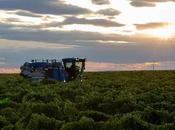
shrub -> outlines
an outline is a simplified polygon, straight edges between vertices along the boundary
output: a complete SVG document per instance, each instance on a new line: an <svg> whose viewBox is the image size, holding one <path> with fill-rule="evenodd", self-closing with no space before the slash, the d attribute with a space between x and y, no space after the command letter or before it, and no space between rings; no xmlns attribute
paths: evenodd
<svg viewBox="0 0 175 130"><path fill-rule="evenodd" d="M173 122L173 116L166 111L162 111L156 110L150 107L147 107L144 112L143 118L148 122L155 124L160 125L164 123L169 123Z"/></svg>
<svg viewBox="0 0 175 130"><path fill-rule="evenodd" d="M56 84L57 82L55 80L51 79L47 80L49 79L45 79L40 82L45 85L50 84Z"/></svg>
<svg viewBox="0 0 175 130"><path fill-rule="evenodd" d="M78 111L73 103L69 102L64 102L66 103L62 104L62 108L63 120L69 121L73 121L78 119L77 118Z"/></svg>
<svg viewBox="0 0 175 130"><path fill-rule="evenodd" d="M99 110L106 113L111 114L122 113L126 113L131 112L138 109L138 108L135 103L133 103L130 99L124 98L120 99L118 99L114 101L103 103L101 103L97 106L99 106Z"/></svg>
<svg viewBox="0 0 175 130"><path fill-rule="evenodd" d="M82 117L79 121L70 122L63 125L61 129L62 130L94 130L95 126L95 122L91 119L86 117Z"/></svg>
<svg viewBox="0 0 175 130"><path fill-rule="evenodd" d="M130 114L127 114L123 116L119 115L112 118L108 121L105 124L104 130L124 130L122 129L127 130L147 130L149 129L149 125L145 122L138 118Z"/></svg>
<svg viewBox="0 0 175 130"><path fill-rule="evenodd" d="M95 111L91 110L92 111L83 111L79 113L79 116L82 116L80 117L84 116L90 118L91 118L96 122L103 121L107 121L111 116L108 115L102 112Z"/></svg>
<svg viewBox="0 0 175 130"><path fill-rule="evenodd" d="M149 126L147 123L136 117L130 114L128 114L124 116L120 119L119 124L119 129L123 129L123 128L127 130L148 130Z"/></svg>
<svg viewBox="0 0 175 130"><path fill-rule="evenodd" d="M50 118L42 114L43 115L36 114L32 114L31 119L28 125L27 126L28 129L31 130L60 130L61 127L64 122L62 121L55 120L54 118Z"/></svg>
<svg viewBox="0 0 175 130"><path fill-rule="evenodd" d="M86 109L93 110L97 110L98 112L99 108L99 104L102 103L104 98L98 94L94 93L90 93L92 94L88 94L87 97L86 95L83 101L79 104L79 106L81 109L82 110L88 110Z"/></svg>
<svg viewBox="0 0 175 130"><path fill-rule="evenodd" d="M175 123L167 123L169 124L165 124L157 126L157 129L162 130L174 130L175 126Z"/></svg>
<svg viewBox="0 0 175 130"><path fill-rule="evenodd" d="M0 114L4 116L5 117L7 117L5 118L13 124L19 120L19 116L16 114L12 108L6 107L8 108L5 108L1 110L0 109Z"/></svg>
<svg viewBox="0 0 175 130"><path fill-rule="evenodd" d="M7 121L6 118L0 115L0 128L2 128L10 124L11 123Z"/></svg>
<svg viewBox="0 0 175 130"><path fill-rule="evenodd" d="M10 101L10 97L0 97L0 109L4 108L8 105Z"/></svg>
<svg viewBox="0 0 175 130"><path fill-rule="evenodd" d="M171 104L167 102L159 102L151 104L151 108L152 106L154 109L163 110L161 109L166 110L167 110L171 113L172 112L175 110L175 104Z"/></svg>
<svg viewBox="0 0 175 130"><path fill-rule="evenodd" d="M53 103L46 103L48 104L40 103L36 103L32 104L31 108L33 113L35 113L42 114L42 113L49 117L53 117L57 119L63 119L63 115L62 111L60 107Z"/></svg>
<svg viewBox="0 0 175 130"><path fill-rule="evenodd" d="M6 126L1 129L2 130L14 130L14 126L11 124L10 124Z"/></svg>

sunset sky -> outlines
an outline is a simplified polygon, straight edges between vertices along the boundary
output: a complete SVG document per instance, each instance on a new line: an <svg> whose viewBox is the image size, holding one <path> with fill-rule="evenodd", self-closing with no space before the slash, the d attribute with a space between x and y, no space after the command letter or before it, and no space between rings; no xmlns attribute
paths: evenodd
<svg viewBox="0 0 175 130"><path fill-rule="evenodd" d="M158 69L175 69L175 0L0 0L0 72L9 72L16 71L25 61L29 61L34 58L39 59L73 57L84 57L88 59L87 70L91 71L102 70L132 70L151 69L154 60L154 62Z"/></svg>

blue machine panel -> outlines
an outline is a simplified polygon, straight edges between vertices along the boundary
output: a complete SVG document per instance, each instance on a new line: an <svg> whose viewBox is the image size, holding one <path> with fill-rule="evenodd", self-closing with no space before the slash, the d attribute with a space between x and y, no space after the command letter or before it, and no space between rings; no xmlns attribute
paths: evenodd
<svg viewBox="0 0 175 130"><path fill-rule="evenodd" d="M59 69L53 69L54 78L55 80L59 80Z"/></svg>
<svg viewBox="0 0 175 130"><path fill-rule="evenodd" d="M62 70L60 71L61 81L65 81L66 79L65 80L65 75L64 70Z"/></svg>

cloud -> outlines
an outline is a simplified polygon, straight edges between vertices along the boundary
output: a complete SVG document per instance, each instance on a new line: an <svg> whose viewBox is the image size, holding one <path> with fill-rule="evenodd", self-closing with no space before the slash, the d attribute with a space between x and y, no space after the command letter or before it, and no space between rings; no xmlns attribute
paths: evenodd
<svg viewBox="0 0 175 130"><path fill-rule="evenodd" d="M27 11L19 10L15 10L17 11L0 11L0 26L4 25L11 26L13 27L11 28L19 27L17 28L23 27L23 28L27 27L32 29L30 30L35 29L35 30L37 29L39 30L44 28L53 27L61 27L61 22L65 20L64 16L53 15L49 14L38 14Z"/></svg>
<svg viewBox="0 0 175 130"><path fill-rule="evenodd" d="M175 0L130 0L131 2L129 3L133 6L138 7L152 7L156 6L156 3L159 2L175 2Z"/></svg>
<svg viewBox="0 0 175 130"><path fill-rule="evenodd" d="M23 41L36 41L52 43L56 43L61 41L65 41L65 44L67 44L71 41L82 40L102 40L106 41L108 40L112 41L119 40L121 41L122 40L127 37L125 37L120 35L104 34L96 32L78 31L53 31L41 30L30 27L26 28L22 27L23 28L12 26L13 25L0 24L0 39L18 40Z"/></svg>
<svg viewBox="0 0 175 130"><path fill-rule="evenodd" d="M153 23L149 23L141 24L135 24L136 28L139 30L153 29L165 27L171 24L169 23L165 23L159 22L155 23L157 22Z"/></svg>
<svg viewBox="0 0 175 130"><path fill-rule="evenodd" d="M98 5L103 5L110 4L109 0L92 0L92 3Z"/></svg>
<svg viewBox="0 0 175 130"><path fill-rule="evenodd" d="M4 57L0 57L0 65L4 65L5 63L5 58Z"/></svg>
<svg viewBox="0 0 175 130"><path fill-rule="evenodd" d="M22 27L22 28L11 26L13 25L0 24L0 39L18 40L21 41L36 41L48 43L54 43L73 44L77 45L77 40L100 40L105 42L106 41L121 41L125 40L126 42L133 43L133 42L144 43L145 41L148 43L156 42L158 43L163 41L160 39L155 38L146 36L144 35L138 34L130 36L117 34L106 34L95 32L80 31L71 30L67 31L60 31L62 30L54 31L49 31L40 29L36 29L31 27L26 28ZM169 42L174 42L175 40L173 39L169 39L172 41L166 41ZM79 45L87 44L83 42L82 44L78 43L78 45L81 44Z"/></svg>
<svg viewBox="0 0 175 130"><path fill-rule="evenodd" d="M106 9L100 10L95 13L100 14L108 16L115 16L120 14L121 12L117 10L110 8Z"/></svg>
<svg viewBox="0 0 175 130"><path fill-rule="evenodd" d="M151 2L144 0L145 1L141 0L137 1L139 0L133 0L129 3L133 6L138 7L154 7L155 5L155 3L153 2Z"/></svg>
<svg viewBox="0 0 175 130"><path fill-rule="evenodd" d="M35 17L42 17L42 15L30 12L30 11L21 10L17 10L16 12L15 10L15 14L21 16Z"/></svg>
<svg viewBox="0 0 175 130"><path fill-rule="evenodd" d="M42 14L43 15L39 14L30 12L30 11L17 10L15 11L4 11L0 14L5 14L0 17L0 23L3 24L9 25L20 28L21 27L25 28L26 27L33 29L37 29L39 30L44 28L48 28L55 27L62 28L62 26L67 25L76 24L87 25L91 25L105 27L119 27L124 26L124 24L118 23L109 19L101 18L100 19L96 18L91 19L83 18L78 18L75 16L64 16L52 15L46 14L48 15ZM111 16L118 15L119 13L119 11L109 8L110 9L102 10L101 10L93 14L102 14L107 16Z"/></svg>
<svg viewBox="0 0 175 130"><path fill-rule="evenodd" d="M49 43L37 42L21 41L14 41L1 39L0 42L1 42L0 47L0 49L4 48L8 48L19 49L17 50L22 49L44 49L51 50L66 49L71 49L79 46L73 45L67 45L59 43ZM0 60L1 62L1 57Z"/></svg>
<svg viewBox="0 0 175 130"><path fill-rule="evenodd" d="M3 10L24 10L36 13L43 14L49 14L70 15L83 14L87 14L92 12L87 9L72 5L65 4L62 0L0 0L0 9Z"/></svg>
<svg viewBox="0 0 175 130"><path fill-rule="evenodd" d="M17 23L22 22L20 23L24 22L20 19L18 18L7 18L5 19L1 19L1 22L0 23L10 23L8 24L13 23Z"/></svg>
<svg viewBox="0 0 175 130"><path fill-rule="evenodd" d="M115 22L105 19L88 19L82 18L68 17L68 18L64 20L66 21L63 21L63 25L72 24L88 24L97 26L110 27L118 27L123 26L125 25Z"/></svg>

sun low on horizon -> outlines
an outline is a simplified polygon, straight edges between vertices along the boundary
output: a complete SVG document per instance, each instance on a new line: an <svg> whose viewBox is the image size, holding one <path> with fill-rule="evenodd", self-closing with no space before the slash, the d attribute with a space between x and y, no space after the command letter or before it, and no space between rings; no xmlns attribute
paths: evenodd
<svg viewBox="0 0 175 130"><path fill-rule="evenodd" d="M159 39L169 40L170 39L175 37L175 25L174 24L172 25L168 25L160 27L161 28L151 29L143 30L142 33L146 35L151 37L155 37Z"/></svg>
<svg viewBox="0 0 175 130"><path fill-rule="evenodd" d="M175 60L174 56L175 42L175 19L174 15L175 11L175 0L163 0L159 1L147 0L36 0L6 0L0 0L0 68L18 68L25 61L34 58L71 57L75 56L86 57L90 63L104 63L104 65L112 64L135 64L137 65L144 64L153 60L164 62L174 62ZM157 51L155 53L155 47Z"/></svg>

